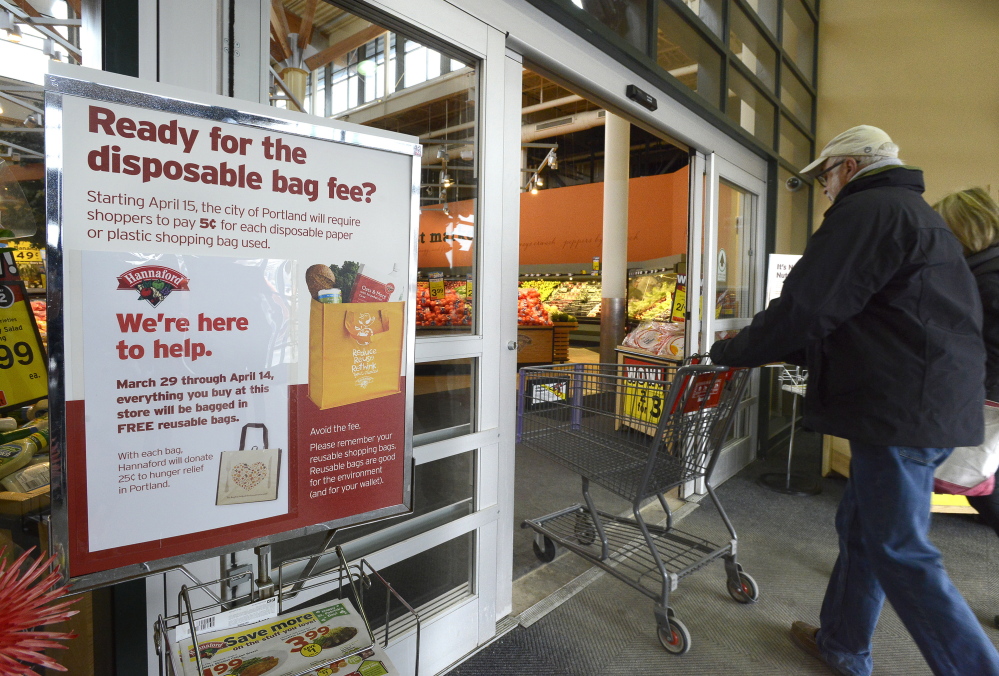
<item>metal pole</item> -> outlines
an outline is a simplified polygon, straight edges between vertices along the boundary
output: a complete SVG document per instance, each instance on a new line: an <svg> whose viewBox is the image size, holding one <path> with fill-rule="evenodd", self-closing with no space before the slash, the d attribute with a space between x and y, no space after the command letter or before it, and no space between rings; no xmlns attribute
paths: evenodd
<svg viewBox="0 0 999 676"><path fill-rule="evenodd" d="M628 199L630 171L630 122L608 111L606 115L605 134L603 206L603 239L601 255L601 282L602 288L600 358L602 363L615 363L615 349L623 338L625 325L627 282Z"/></svg>

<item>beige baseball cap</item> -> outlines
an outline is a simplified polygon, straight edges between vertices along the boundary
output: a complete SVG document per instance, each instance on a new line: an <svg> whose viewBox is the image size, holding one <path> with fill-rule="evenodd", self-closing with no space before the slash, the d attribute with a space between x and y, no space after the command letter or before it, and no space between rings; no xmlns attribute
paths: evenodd
<svg viewBox="0 0 999 676"><path fill-rule="evenodd" d="M843 132L831 140L822 150L819 157L801 171L800 175L812 177L816 175L827 158L832 157L855 156L876 156L886 158L898 158L899 148L882 129L868 125L859 125Z"/></svg>

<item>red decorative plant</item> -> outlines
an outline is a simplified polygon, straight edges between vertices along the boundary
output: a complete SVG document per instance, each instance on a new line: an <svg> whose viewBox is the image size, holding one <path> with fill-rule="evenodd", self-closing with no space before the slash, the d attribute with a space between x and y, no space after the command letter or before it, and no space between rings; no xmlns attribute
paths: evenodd
<svg viewBox="0 0 999 676"><path fill-rule="evenodd" d="M38 631L34 628L65 620L79 611L67 610L76 599L55 602L67 589L63 586L57 586L61 578L54 565L55 557L41 558L33 563L22 573L21 569L29 557L30 549L9 565L2 560L4 550L0 550L0 676L39 676L31 667L38 666L59 671L67 670L42 651L52 648L67 648L56 641L74 638L74 633Z"/></svg>

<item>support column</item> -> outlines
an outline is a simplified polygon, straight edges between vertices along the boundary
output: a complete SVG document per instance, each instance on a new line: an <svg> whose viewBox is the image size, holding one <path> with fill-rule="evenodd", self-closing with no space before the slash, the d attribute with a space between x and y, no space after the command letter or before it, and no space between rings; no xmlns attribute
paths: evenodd
<svg viewBox="0 0 999 676"><path fill-rule="evenodd" d="M603 236L601 262L602 284L600 358L602 363L614 363L616 359L614 349L623 340L626 318L628 210L628 185L630 169L630 122L608 111L606 115L605 134L603 214Z"/></svg>
<svg viewBox="0 0 999 676"><path fill-rule="evenodd" d="M300 68L289 67L281 70L280 75L288 88L300 102L304 102L306 94L307 83L310 73ZM298 107L293 101L287 101L288 109L297 111Z"/></svg>

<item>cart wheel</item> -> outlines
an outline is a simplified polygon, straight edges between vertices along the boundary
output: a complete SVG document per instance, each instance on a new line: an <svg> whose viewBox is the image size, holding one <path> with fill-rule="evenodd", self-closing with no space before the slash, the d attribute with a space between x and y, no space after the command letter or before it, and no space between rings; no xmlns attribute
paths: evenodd
<svg viewBox="0 0 999 676"><path fill-rule="evenodd" d="M754 579L747 573L739 570L739 582L733 582L730 578L727 586L730 594L735 601L745 604L755 603L759 597L759 589L757 584Z"/></svg>
<svg viewBox="0 0 999 676"><path fill-rule="evenodd" d="M546 563L552 562L556 557L556 550L555 543L548 537L543 537L544 549L540 548L536 539L533 543L533 550L538 559Z"/></svg>
<svg viewBox="0 0 999 676"><path fill-rule="evenodd" d="M683 623L674 617L668 618L668 626L661 625L657 627L659 639L662 645L670 654L681 655L687 652L691 645L691 639L689 631Z"/></svg>
<svg viewBox="0 0 999 676"><path fill-rule="evenodd" d="M596 530L594 524L586 517L578 513L574 527L574 534L578 542L583 546L587 546L593 543L596 538Z"/></svg>

